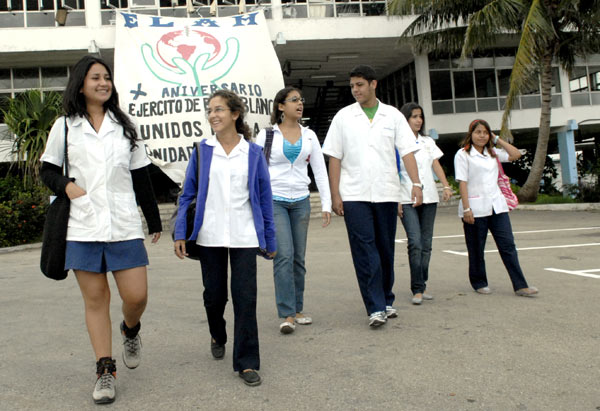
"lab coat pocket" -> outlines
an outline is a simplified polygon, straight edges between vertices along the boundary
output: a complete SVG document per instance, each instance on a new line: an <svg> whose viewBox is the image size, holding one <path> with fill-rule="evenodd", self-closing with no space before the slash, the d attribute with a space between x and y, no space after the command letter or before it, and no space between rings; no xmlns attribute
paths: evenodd
<svg viewBox="0 0 600 411"><path fill-rule="evenodd" d="M113 195L115 211L115 215L119 222L128 226L134 226L141 225L141 220L135 199L135 195L132 193L114 193Z"/></svg>
<svg viewBox="0 0 600 411"><path fill-rule="evenodd" d="M381 140L386 143L393 142L394 140L395 135L395 131L393 128L387 127L383 127L381 131Z"/></svg>
<svg viewBox="0 0 600 411"><path fill-rule="evenodd" d="M93 208L89 195L86 194L71 200L70 216L68 226L70 227L91 228L96 225L96 214Z"/></svg>
<svg viewBox="0 0 600 411"><path fill-rule="evenodd" d="M112 157L112 162L113 166L118 167L123 167L129 169L132 154L130 142L124 137L116 140L113 146Z"/></svg>

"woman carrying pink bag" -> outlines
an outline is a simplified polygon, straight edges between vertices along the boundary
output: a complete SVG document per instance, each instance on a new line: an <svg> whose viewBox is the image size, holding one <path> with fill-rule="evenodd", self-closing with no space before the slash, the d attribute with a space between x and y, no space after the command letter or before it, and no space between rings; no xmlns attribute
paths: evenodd
<svg viewBox="0 0 600 411"><path fill-rule="evenodd" d="M508 272L516 295L530 297L538 294L538 289L528 286L520 266L508 212L509 208L507 201L498 184L500 162L516 161L522 155L517 148L493 134L488 123L483 120L474 120L469 126L468 133L461 145L463 147L455 154L455 177L459 184L461 199L459 206L459 215L462 219L469 260L469 279L474 290L481 294L490 294L485 267L484 252L488 229L492 234L502 260Z"/></svg>

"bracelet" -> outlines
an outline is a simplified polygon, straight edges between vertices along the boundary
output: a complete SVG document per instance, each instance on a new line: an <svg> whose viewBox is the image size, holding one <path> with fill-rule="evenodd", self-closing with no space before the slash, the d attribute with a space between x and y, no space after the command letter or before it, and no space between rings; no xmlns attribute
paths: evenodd
<svg viewBox="0 0 600 411"><path fill-rule="evenodd" d="M443 189L445 189L453 191L451 187L447 186L444 186Z"/></svg>
<svg viewBox="0 0 600 411"><path fill-rule="evenodd" d="M423 184L419 183L413 183L413 187L414 186L418 187L422 189L423 188Z"/></svg>
<svg viewBox="0 0 600 411"><path fill-rule="evenodd" d="M463 210L463 213L467 212L471 212L472 211L471 208L467 208Z"/></svg>

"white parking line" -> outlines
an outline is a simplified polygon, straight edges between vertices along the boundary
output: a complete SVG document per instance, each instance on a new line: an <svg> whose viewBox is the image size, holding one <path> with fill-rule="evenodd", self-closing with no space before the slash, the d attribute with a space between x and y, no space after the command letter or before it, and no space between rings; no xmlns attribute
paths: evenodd
<svg viewBox="0 0 600 411"><path fill-rule="evenodd" d="M592 278L596 279L600 279L600 275L590 274L590 272L600 272L600 269L584 270L565 270L553 268L545 268L545 270L550 271L580 276Z"/></svg>
<svg viewBox="0 0 600 411"><path fill-rule="evenodd" d="M584 247L593 246L600 246L600 243L587 243L585 244L575 244L563 245L549 246L531 247L517 248L518 251L533 250L560 248ZM442 250L446 253L464 256L468 256L468 252L464 252L449 250ZM493 250L486 250L483 252L487 253L497 252L499 251L495 249Z"/></svg>
<svg viewBox="0 0 600 411"><path fill-rule="evenodd" d="M591 230L600 229L600 226L596 226L592 227L586 227L572 228L556 229L540 230L520 231L516 231L512 234L525 234L538 233L553 232L568 231ZM464 233L459 235L436 236L432 237L433 239L456 238L460 238L464 237ZM406 237L401 239L396 239L395 242L399 243L403 243L407 241ZM488 233L488 236L492 234Z"/></svg>

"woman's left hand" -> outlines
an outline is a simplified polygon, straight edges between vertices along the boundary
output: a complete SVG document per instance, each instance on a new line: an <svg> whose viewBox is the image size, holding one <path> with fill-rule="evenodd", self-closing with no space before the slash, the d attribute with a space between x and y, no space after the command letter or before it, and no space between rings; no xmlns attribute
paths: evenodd
<svg viewBox="0 0 600 411"><path fill-rule="evenodd" d="M330 224L331 218L331 213L329 212L322 212L322 227L326 227Z"/></svg>
<svg viewBox="0 0 600 411"><path fill-rule="evenodd" d="M451 198L453 194L453 190L449 187L445 187L443 190L442 196L442 200L445 202L451 199Z"/></svg>
<svg viewBox="0 0 600 411"><path fill-rule="evenodd" d="M153 233L152 236L152 241L150 242L154 243L157 243L161 236L161 232L156 232L158 233Z"/></svg>
<svg viewBox="0 0 600 411"><path fill-rule="evenodd" d="M266 255L271 259L272 259L276 256L277 252L278 251L275 251L271 252L267 252Z"/></svg>

